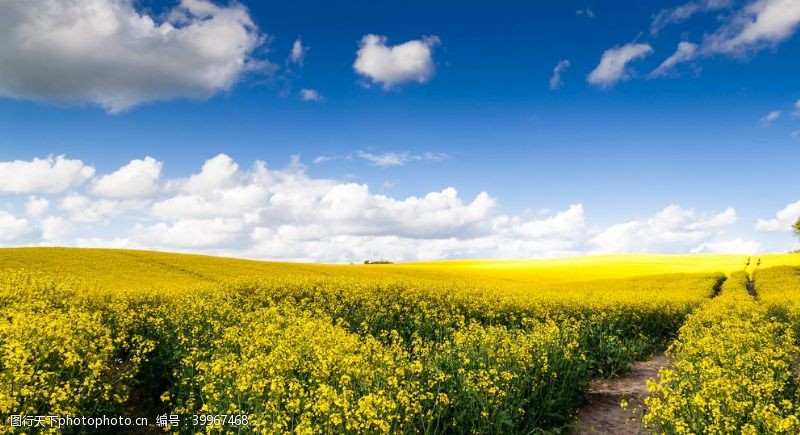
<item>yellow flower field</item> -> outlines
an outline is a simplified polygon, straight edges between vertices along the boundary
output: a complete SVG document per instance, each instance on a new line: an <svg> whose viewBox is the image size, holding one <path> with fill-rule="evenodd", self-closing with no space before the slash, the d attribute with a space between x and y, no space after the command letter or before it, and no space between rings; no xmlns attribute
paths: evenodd
<svg viewBox="0 0 800 435"><path fill-rule="evenodd" d="M10 415L120 415L240 416L235 425L211 419L199 427L207 432L314 433L511 433L567 430L584 399L590 378L622 373L629 363L672 345L675 361L652 386L655 395L650 399L649 430L679 433L715 433L731 431L790 432L798 429L797 398L792 364L797 355L798 304L786 303L797 289L798 266L765 269L748 256L606 256L567 260L465 261L388 265L318 265L262 262L138 251L31 248L0 250L0 417L7 422ZM746 291L747 273L753 269L760 299L754 300ZM185 424L163 428L169 431L189 431ZM13 426L0 425L0 432L14 432Z"/></svg>

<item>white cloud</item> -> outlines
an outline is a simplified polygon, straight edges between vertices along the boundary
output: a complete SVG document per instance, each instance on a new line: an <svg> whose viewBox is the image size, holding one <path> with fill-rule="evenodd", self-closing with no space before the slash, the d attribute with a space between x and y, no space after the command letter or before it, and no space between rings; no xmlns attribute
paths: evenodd
<svg viewBox="0 0 800 435"><path fill-rule="evenodd" d="M372 153L360 151L356 155L374 165L383 167L404 165L408 160L408 154L406 153L387 152L383 153Z"/></svg>
<svg viewBox="0 0 800 435"><path fill-rule="evenodd" d="M763 116L760 120L762 124L767 124L771 123L781 117L781 111L772 111L767 114Z"/></svg>
<svg viewBox="0 0 800 435"><path fill-rule="evenodd" d="M313 164L318 164L335 160L351 160L359 159L365 161L371 165L383 167L399 166L414 162L440 162L449 159L450 155L440 152L425 152L418 154L414 154L407 152L374 152L361 150L345 155L332 156L330 155L320 155L313 159Z"/></svg>
<svg viewBox="0 0 800 435"><path fill-rule="evenodd" d="M794 105L795 110L794 114L800 116L800 99L798 99Z"/></svg>
<svg viewBox="0 0 800 435"><path fill-rule="evenodd" d="M300 37L298 37L293 43L289 58L292 63L298 64L302 66L307 52L308 52L309 48L304 46Z"/></svg>
<svg viewBox="0 0 800 435"><path fill-rule="evenodd" d="M333 160L336 160L338 157L323 155L319 155L321 156L318 156L313 159L313 163L316 164L322 163Z"/></svg>
<svg viewBox="0 0 800 435"><path fill-rule="evenodd" d="M781 210L777 212L774 219L767 219L759 218L755 226L755 230L765 232L785 231L787 232L791 231L793 225L800 216L800 201L789 204Z"/></svg>
<svg viewBox="0 0 800 435"><path fill-rule="evenodd" d="M433 59L433 49L441 42L437 36L429 36L392 46L387 45L387 37L378 35L368 34L362 38L353 67L356 72L368 78L373 82L381 84L387 89L406 82L426 83L431 78L435 70Z"/></svg>
<svg viewBox="0 0 800 435"><path fill-rule="evenodd" d="M43 158L35 158L30 161L15 160L15 161L0 162L0 193L27 194L55 194L63 192L72 187L78 186L93 176L95 171L93 167L85 165L81 160L68 159L63 156Z"/></svg>
<svg viewBox="0 0 800 435"><path fill-rule="evenodd" d="M180 220L173 224L168 224L163 222L150 226L138 224L132 229L131 241L137 245L155 247L161 249L190 249L221 248L232 246L236 242L248 236L242 231L244 227L241 221L233 219L219 219L194 219Z"/></svg>
<svg viewBox="0 0 800 435"><path fill-rule="evenodd" d="M654 70L650 74L651 77L657 77L666 75L677 65L694 59L697 55L699 45L689 42L683 41L678 44L676 51L669 57L665 60Z"/></svg>
<svg viewBox="0 0 800 435"><path fill-rule="evenodd" d="M241 216L248 211L256 211L267 200L268 192L265 187L252 184L243 186L236 186L226 189L217 189L202 193L184 194L177 195L156 203L152 207L152 212L155 216L163 218L197 218L220 217L234 217Z"/></svg>
<svg viewBox="0 0 800 435"><path fill-rule="evenodd" d="M396 261L470 257L550 257L610 252L684 252L747 251L759 249L753 242L730 236L726 231L738 220L733 207L718 213L702 213L673 204L653 215L599 227L589 225L589 216L583 205L577 202L561 210L544 210L513 215L499 213L497 200L485 191L466 198L454 187L447 187L418 195L396 197L372 191L368 184L312 177L296 156L285 168L271 169L261 160L244 169L228 155L221 154L207 160L198 172L185 178L161 180L164 187L155 199L115 199L91 197L78 187L60 196L57 209L43 207L42 197L28 197L30 216L50 215L38 221L39 232L28 220L0 211L0 243L122 247L169 250L272 259L340 262L359 262L365 259L385 258ZM440 158L437 154L372 153L376 162L407 162L415 159ZM100 226L79 224L102 224L104 237L76 231Z"/></svg>
<svg viewBox="0 0 800 435"><path fill-rule="evenodd" d="M67 219L60 217L50 216L41 221L41 237L43 242L51 242L63 239L73 233L75 229L75 224Z"/></svg>
<svg viewBox="0 0 800 435"><path fill-rule="evenodd" d="M33 233L33 227L27 219L23 218L19 218L5 211L0 210L0 243L4 243L17 242Z"/></svg>
<svg viewBox="0 0 800 435"><path fill-rule="evenodd" d="M734 208L729 208L720 213L707 215L697 213L691 209L686 209L674 204L668 206L650 218L633 220L625 223L612 225L596 234L590 239L589 244L595 253L650 252L687 252L699 245L712 242L718 235L718 231L736 222L737 217Z"/></svg>
<svg viewBox="0 0 800 435"><path fill-rule="evenodd" d="M200 173L192 175L187 179L181 180L177 180L167 183L167 190L177 190L188 193L201 192L231 186L236 182L239 174L239 166L232 158L225 154L220 154L204 162Z"/></svg>
<svg viewBox="0 0 800 435"><path fill-rule="evenodd" d="M563 81L560 74L570 66L569 60L560 60L554 68L550 79L549 84L551 90L555 90L561 88L563 85Z"/></svg>
<svg viewBox="0 0 800 435"><path fill-rule="evenodd" d="M137 11L133 0L60 0L0 1L0 94L7 97L61 103L94 103L115 114L143 102L176 98L206 98L229 89L248 71L265 68L267 63L253 58L252 53L264 40L245 7L237 3L226 6L218 6L207 0L181 0L177 6L163 15L164 20Z"/></svg>
<svg viewBox="0 0 800 435"><path fill-rule="evenodd" d="M301 89L300 92L301 99L305 101L320 101L324 98L319 94L319 92L313 89Z"/></svg>
<svg viewBox="0 0 800 435"><path fill-rule="evenodd" d="M707 37L704 42L705 50L710 53L722 53L736 55L743 55L749 52L776 45L793 35L800 23L800 3L796 0L753 0L737 13L715 32Z"/></svg>
<svg viewBox="0 0 800 435"><path fill-rule="evenodd" d="M582 9L580 9L576 10L576 15L580 16L584 16L584 15L590 18L594 18L595 14L592 9L588 8Z"/></svg>
<svg viewBox="0 0 800 435"><path fill-rule="evenodd" d="M46 199L33 196L30 196L25 204L25 209L27 214L32 217L39 217L46 213L49 207L49 201Z"/></svg>
<svg viewBox="0 0 800 435"><path fill-rule="evenodd" d="M93 195L106 198L127 199L152 197L159 189L159 181L163 163L149 156L142 159L136 159L112 173L100 177L93 182L90 190Z"/></svg>
<svg viewBox="0 0 800 435"><path fill-rule="evenodd" d="M426 152L422 154L410 154L406 152L391 152L375 153L363 151L357 151L355 156L364 160L373 165L383 167L398 166L415 161L439 161L446 160L449 156L444 153L440 153ZM314 162L329 160L329 158L321 160L319 157Z"/></svg>
<svg viewBox="0 0 800 435"><path fill-rule="evenodd" d="M145 200L138 200L132 199L123 201L106 199L96 200L87 197L77 193L72 193L61 200L60 205L60 209L66 212L69 219L76 222L95 223L104 222L110 217L124 213L128 211L143 210L149 203Z"/></svg>
<svg viewBox="0 0 800 435"><path fill-rule="evenodd" d="M589 75L587 79L590 84L602 87L609 87L620 81L625 80L630 76L627 67L630 62L643 58L651 54L653 50L649 44L641 43L630 43L620 47L616 47L606 50L602 56L599 64Z"/></svg>
<svg viewBox="0 0 800 435"><path fill-rule="evenodd" d="M728 253L751 254L763 251L759 242L751 240L747 241L740 238L734 238L736 239L704 243L690 251L693 253L707 253L711 254Z"/></svg>
<svg viewBox="0 0 800 435"><path fill-rule="evenodd" d="M662 76L671 71L676 65L702 57L707 57L720 54L741 58L762 49L776 46L793 35L800 24L800 2L793 0L749 0L743 7L731 13L717 18L722 24L714 31L704 36L702 43L698 45L685 42L680 43L676 52L651 73L651 77ZM661 11L654 19L651 25L651 33L656 34L664 25L685 20L697 13L713 11L731 8L738 3L730 0L701 0L687 3L676 8Z"/></svg>
<svg viewBox="0 0 800 435"><path fill-rule="evenodd" d="M796 131L793 131L791 134L792 137L795 138L800 138L800 130Z"/></svg>
<svg viewBox="0 0 800 435"><path fill-rule="evenodd" d="M730 0L700 0L686 3L674 8L661 10L653 19L650 26L651 35L655 35L667 25L687 20L697 13L706 12L730 8L734 3Z"/></svg>

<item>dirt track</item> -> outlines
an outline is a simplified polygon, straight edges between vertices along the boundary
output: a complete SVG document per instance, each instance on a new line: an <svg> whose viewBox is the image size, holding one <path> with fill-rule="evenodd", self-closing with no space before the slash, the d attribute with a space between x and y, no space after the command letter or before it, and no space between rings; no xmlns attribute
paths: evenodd
<svg viewBox="0 0 800 435"><path fill-rule="evenodd" d="M633 363L630 367L630 371L616 378L607 380L601 379L596 379L592 381L588 395L589 401L579 412L577 419L578 423L574 433L579 434L605 433L614 434L636 434L643 433L641 426L641 417L644 411L644 398L648 394L646 386L647 379L656 377L659 369L667 363L668 359L664 354L654 355L650 361ZM623 409L620 404L623 399L629 403L627 409Z"/></svg>

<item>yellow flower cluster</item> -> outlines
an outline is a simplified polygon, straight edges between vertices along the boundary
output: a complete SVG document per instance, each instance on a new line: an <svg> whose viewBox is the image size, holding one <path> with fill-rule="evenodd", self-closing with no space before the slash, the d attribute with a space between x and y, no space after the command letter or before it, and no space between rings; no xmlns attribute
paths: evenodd
<svg viewBox="0 0 800 435"><path fill-rule="evenodd" d="M659 432L684 434L697 433L799 433L800 423L795 406L797 402L795 381L792 368L799 355L794 333L788 324L769 315L767 308L753 299L746 289L748 277L745 272L734 273L724 285L719 296L705 303L688 318L671 350L675 359L671 366L660 371L658 382L651 381L648 386L653 395L645 400L649 411L643 421Z"/></svg>
<svg viewBox="0 0 800 435"><path fill-rule="evenodd" d="M102 311L94 309L89 302L78 297L64 285L22 273L0 274L0 405L0 417L12 414L73 416L84 414L100 414L124 403L128 398L129 388L142 360L142 356L148 349L147 343L131 341L125 330L124 318L113 318L118 314L125 316L125 311L111 303ZM12 430L4 420L0 427L0 433Z"/></svg>
<svg viewBox="0 0 800 435"><path fill-rule="evenodd" d="M248 312L223 330L207 345L211 352L189 352L182 359L177 373L176 392L170 399L180 413L250 414L253 428L266 433L298 432L303 433L363 433L465 431L493 431L552 423L551 413L563 412L554 404L570 400L573 408L579 400L588 378L585 361L579 348L577 328L561 328L553 323L543 324L528 332L498 326L484 327L474 323L456 332L447 341L432 343L416 337L407 346L395 332L381 340L348 332L324 317L286 307L271 307Z"/></svg>
<svg viewBox="0 0 800 435"><path fill-rule="evenodd" d="M710 258L708 269L693 264L672 266L662 259L645 258L623 268L606 257L571 269L562 261L533 266L474 264L355 266L294 265L127 251L79 251L57 250L10 250L0 253L0 419L10 414L65 414L90 416L114 412L128 414L247 414L251 430L266 433L489 433L532 432L565 426L582 402L590 376L618 373L632 360L668 344L690 312L712 295L724 277L717 265L737 262L732 258ZM13 272L28 264L39 264L37 273ZM226 432L230 427L208 425L206 432Z"/></svg>

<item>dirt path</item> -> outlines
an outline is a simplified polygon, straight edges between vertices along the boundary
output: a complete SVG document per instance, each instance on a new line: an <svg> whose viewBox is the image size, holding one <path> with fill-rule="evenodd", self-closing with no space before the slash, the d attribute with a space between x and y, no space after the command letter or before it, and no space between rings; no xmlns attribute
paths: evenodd
<svg viewBox="0 0 800 435"><path fill-rule="evenodd" d="M596 434L600 433L619 434L641 434L641 417L644 411L644 399L647 395L646 383L648 379L656 377L659 369L668 362L668 358L662 354L657 354L650 361L642 362L634 362L630 367L630 371L619 377L607 380L603 379L593 379L588 394L588 404L581 409L577 417L578 423L574 433L579 434ZM623 399L629 403L627 409L623 409L620 404Z"/></svg>

